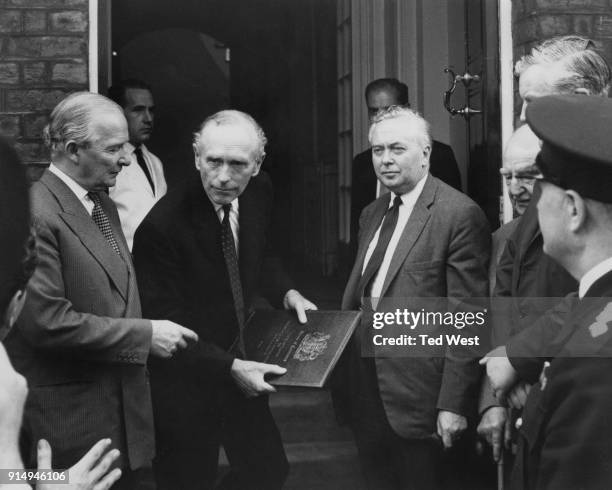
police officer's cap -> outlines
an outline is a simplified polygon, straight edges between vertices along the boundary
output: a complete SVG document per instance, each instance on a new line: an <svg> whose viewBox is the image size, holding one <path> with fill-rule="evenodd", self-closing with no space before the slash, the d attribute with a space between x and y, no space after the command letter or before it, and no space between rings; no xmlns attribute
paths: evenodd
<svg viewBox="0 0 612 490"><path fill-rule="evenodd" d="M540 97L529 104L527 110L527 121L533 131L542 141L542 148L536 160L545 180L565 189L572 189L583 197L606 203L612 203L612 100L605 97L578 95Z"/></svg>

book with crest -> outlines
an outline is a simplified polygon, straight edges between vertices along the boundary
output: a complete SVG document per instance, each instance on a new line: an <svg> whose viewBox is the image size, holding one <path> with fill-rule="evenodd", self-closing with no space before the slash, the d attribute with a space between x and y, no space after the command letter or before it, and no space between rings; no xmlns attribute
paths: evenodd
<svg viewBox="0 0 612 490"><path fill-rule="evenodd" d="M244 336L247 359L260 362L279 365L287 369L287 373L281 376L266 380L275 386L324 387L328 379L359 322L360 312L352 311L307 311L307 324L300 324L294 311L268 310L257 310L249 318L245 327Z"/></svg>

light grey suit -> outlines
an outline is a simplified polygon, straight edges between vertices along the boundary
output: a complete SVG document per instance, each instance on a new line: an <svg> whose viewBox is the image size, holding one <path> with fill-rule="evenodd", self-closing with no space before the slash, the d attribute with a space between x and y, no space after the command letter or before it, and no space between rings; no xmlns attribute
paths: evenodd
<svg viewBox="0 0 612 490"><path fill-rule="evenodd" d="M116 254L74 193L56 176L47 170L32 189L32 214L38 237L39 264L28 286L28 296L22 315L8 342L8 350L16 367L27 378L30 390L25 410L24 437L31 443L29 464L35 463L35 443L40 438L46 438L53 448L54 467L70 467L99 439L109 436L121 453L120 467L135 469L148 464L154 455L153 425L149 386L145 367L150 347L152 331L150 321L141 319L140 301L130 254L121 230L116 208L106 195L102 195L102 206L109 219L122 256Z"/></svg>

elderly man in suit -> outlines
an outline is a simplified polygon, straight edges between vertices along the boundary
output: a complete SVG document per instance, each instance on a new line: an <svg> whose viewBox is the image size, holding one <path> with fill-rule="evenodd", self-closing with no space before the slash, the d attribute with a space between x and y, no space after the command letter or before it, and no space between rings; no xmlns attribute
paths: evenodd
<svg viewBox="0 0 612 490"><path fill-rule="evenodd" d="M27 295L26 286L36 266L37 258L35 234L31 233L29 215L29 197L24 168L15 151L8 142L0 137L0 235L3 239L0 257L0 306L0 468L23 469L18 440L22 422L23 410L28 390L25 378L16 371L10 362L2 343L19 316ZM121 470L117 468L111 469L112 463L119 455L117 450L109 450L110 440L104 439L94 445L68 472L69 483L63 484L65 490L88 490L108 488L121 476ZM41 440L38 444L37 458L39 471L51 469L52 451L47 441ZM13 481L8 488L0 483L0 488L32 489L24 480L23 485ZM56 487L51 483L39 481L35 487L40 490L48 490Z"/></svg>
<svg viewBox="0 0 612 490"><path fill-rule="evenodd" d="M342 309L369 309L370 297L375 299L375 311L384 311L387 304L400 305L401 298L442 297L466 298L486 296L490 238L488 223L479 207L466 196L429 174L431 143L427 121L409 109L391 108L376 115L369 132L375 171L380 182L392 191L365 208L360 219L360 238L357 258L343 296ZM412 488L417 489L437 489L442 472L441 451L436 432L446 448L450 448L467 426L466 416L473 408L471 402L480 377L476 360L447 349L446 358L406 357L381 358L376 350L371 358L362 354L367 352L368 332L372 326L365 320L354 335L340 384L348 387L347 392L336 391L336 404L353 429L362 465L369 488L376 489Z"/></svg>
<svg viewBox="0 0 612 490"><path fill-rule="evenodd" d="M278 263L270 254L270 222L273 205L271 181L260 170L264 155L265 136L259 125L248 114L228 109L210 116L196 133L193 147L199 175L187 187L168 194L153 208L136 233L134 253L145 314L162 315L194 329L200 337L199 343L177 355L173 364L152 362L150 366L154 409L159 448L155 468L159 489L208 489L213 487L217 474L219 446L223 445L232 469L223 480L221 488L280 490L287 474L288 466L279 433L269 410L267 395L275 390L266 380L268 375L282 374L286 371L278 366L249 361L244 358L242 335L245 319L260 289L271 302L296 310L301 322L307 321L303 310L317 308L294 289Z"/></svg>
<svg viewBox="0 0 612 490"><path fill-rule="evenodd" d="M150 394L145 365L149 356L168 357L197 337L195 333L170 321L142 319L137 285L129 251L120 227L116 209L104 191L115 183L116 176L127 163L123 148L128 139L127 125L120 107L105 97L86 92L71 95L58 104L52 113L45 135L51 150L51 165L32 189L32 215L38 238L39 265L28 285L26 302L21 317L6 344L15 366L28 380L30 391L25 409L24 438L28 447L27 464L34 465L37 440L47 439L54 449L54 467L67 467L73 464L99 439L108 438L121 453L117 463L124 474L115 488L134 488L141 477L143 468L149 465L154 453L154 440Z"/></svg>

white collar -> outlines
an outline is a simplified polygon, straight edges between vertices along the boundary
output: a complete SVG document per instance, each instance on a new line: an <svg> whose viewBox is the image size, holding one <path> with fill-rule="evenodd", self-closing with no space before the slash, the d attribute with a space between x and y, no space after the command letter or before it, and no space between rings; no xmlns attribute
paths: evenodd
<svg viewBox="0 0 612 490"><path fill-rule="evenodd" d="M594 283L608 272L612 271L612 257L604 260L592 268L586 273L581 277L579 284L579 298L583 298Z"/></svg>
<svg viewBox="0 0 612 490"><path fill-rule="evenodd" d="M126 151L129 155L133 154L137 147L131 143L130 142L126 142L124 146L124 147ZM144 143L142 143L139 146L144 154L148 152L148 150Z"/></svg>
<svg viewBox="0 0 612 490"><path fill-rule="evenodd" d="M55 175L63 181L77 197L81 202L85 199L89 191L76 182L73 178L68 175L52 163L51 163L49 167L49 171Z"/></svg>
<svg viewBox="0 0 612 490"><path fill-rule="evenodd" d="M426 173L416 185L410 191L399 196L401 199L404 206L406 207L410 206L410 207L414 206L414 205L422 192L427 179L428 173ZM393 206L394 197L399 195L392 193L391 198L389 203L389 207Z"/></svg>
<svg viewBox="0 0 612 490"><path fill-rule="evenodd" d="M239 208L239 199L237 198L231 202L231 211L236 212L234 213L238 214ZM222 209L223 205L218 204L211 201L218 216L219 214L220 216L220 212Z"/></svg>

